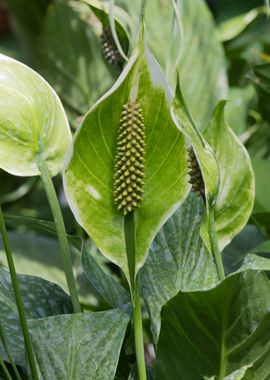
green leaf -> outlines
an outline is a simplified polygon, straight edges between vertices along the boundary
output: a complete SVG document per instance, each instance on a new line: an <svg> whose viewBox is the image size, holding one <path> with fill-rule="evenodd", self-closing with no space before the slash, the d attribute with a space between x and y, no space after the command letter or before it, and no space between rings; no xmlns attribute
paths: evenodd
<svg viewBox="0 0 270 380"><path fill-rule="evenodd" d="M42 236L36 236L31 233L26 233L22 234L14 232L9 232L9 237L12 247L13 255L17 272L21 274L34 275L56 283L68 292L61 257L59 250L59 244L56 239ZM0 265L8 267L5 251L3 245L1 237L0 239ZM74 263L76 258L73 254L72 254Z"/></svg>
<svg viewBox="0 0 270 380"><path fill-rule="evenodd" d="M226 69L226 61L221 43L219 42L217 28L207 5L203 0L180 0L180 11L182 26L182 44L180 61L177 68L181 76L181 83L183 94L196 125L199 129L203 128L208 122L215 106L220 99L226 98L228 89ZM176 38L176 48L179 49L179 38ZM159 25L163 25L163 19Z"/></svg>
<svg viewBox="0 0 270 380"><path fill-rule="evenodd" d="M141 41L123 72L111 90L103 96L89 112L76 135L64 174L64 185L67 198L71 208L77 220L89 234L102 254L121 267L129 278L124 235L124 216L118 212L113 200L113 177L117 138L122 109L125 104L136 98L141 107L144 119L146 140L145 165L145 180L143 197L140 207L134 211L136 235L135 240L136 247L135 272L141 267L145 261L149 247L156 233L177 207L181 204L187 193L187 175L185 145L185 140L182 134L175 126L170 116L169 107L170 94L165 81L157 65L148 50L144 51Z"/></svg>
<svg viewBox="0 0 270 380"><path fill-rule="evenodd" d="M221 101L217 106L214 112L213 117L210 123L204 131L204 136L213 149L218 164L220 179L218 195L215 206L215 224L220 251L243 229L247 222L252 211L255 196L254 181L254 176L249 156L245 148L225 121L224 113L225 101ZM208 247L210 247L210 243L208 239L207 224L202 225L202 236Z"/></svg>
<svg viewBox="0 0 270 380"><path fill-rule="evenodd" d="M201 199L197 198L192 192L184 203L166 223L156 236L151 246L148 258L144 266L140 272L140 279L142 295L144 297L151 319L151 330L155 343L157 343L160 327L160 314L162 306L173 297L181 290L185 291L190 290L207 288L218 281L214 263L199 234L201 222L205 207Z"/></svg>
<svg viewBox="0 0 270 380"><path fill-rule="evenodd" d="M113 380L125 332L129 319L125 311L120 309L116 309L108 311L93 313L87 313L64 316L58 316L30 321L30 330L40 376L43 380L61 380L66 379L79 380L84 379L107 380Z"/></svg>
<svg viewBox="0 0 270 380"><path fill-rule="evenodd" d="M270 187L269 180L270 164L270 160L262 159L257 158L252 160L252 164L255 175L255 198L254 211L255 213L270 212Z"/></svg>
<svg viewBox="0 0 270 380"><path fill-rule="evenodd" d="M71 136L66 116L62 106L58 97L48 83L35 72L26 66L17 61L0 54L0 102L1 106L0 117L0 167L13 175L28 176L38 175L39 171L36 163L38 154L42 154L43 158L47 163L52 175L55 175L61 170L63 162L71 141Z"/></svg>
<svg viewBox="0 0 270 380"><path fill-rule="evenodd" d="M187 107L181 90L179 81L178 81L174 100L171 109L173 119L178 127L188 138L192 146L201 170L205 187L205 193L207 209L215 203L218 191L219 181L219 169L215 157L211 148L204 138L200 131L199 132Z"/></svg>
<svg viewBox="0 0 270 380"><path fill-rule="evenodd" d="M254 271L247 271L230 276L220 284L209 290L186 293L181 292L164 306L162 312L162 323L157 355L157 380L185 379L200 380L205 377L217 376L220 380L242 367L252 365L255 372L254 378L259 380L270 376L269 362L270 354L270 292L269 281L262 273Z"/></svg>
<svg viewBox="0 0 270 380"><path fill-rule="evenodd" d="M264 241L264 237L258 230L255 226L248 224L244 228L232 241L224 250L222 253L223 263L227 274L237 271L242 265L246 256L250 252L254 252L253 249L258 245Z"/></svg>
<svg viewBox="0 0 270 380"><path fill-rule="evenodd" d="M270 104L269 106L270 100L270 63L265 63L267 64L262 64L254 66L253 69L253 74L251 75L251 79L257 91L258 95L258 104L259 110L266 121L269 122L270 120Z"/></svg>
<svg viewBox="0 0 270 380"><path fill-rule="evenodd" d="M246 13L236 16L225 21L219 25L219 32L220 40L224 42L232 39L236 37L244 31L248 25L252 22L261 14L266 13L266 7L258 7L250 10Z"/></svg>
<svg viewBox="0 0 270 380"><path fill-rule="evenodd" d="M39 34L37 35L33 52L36 62L36 67L42 74L53 86L59 95L63 103L74 123L76 117L84 115L88 111L90 107L112 84L113 78L109 73L103 58L101 50L101 40L90 20L93 24L93 15L88 6L85 5L87 12L86 17L82 17L80 10L76 9L66 2L62 1L54 1L46 15ZM114 75L115 77L119 75L119 70Z"/></svg>
<svg viewBox="0 0 270 380"><path fill-rule="evenodd" d="M226 62L222 46L219 40L217 28L207 5L204 0L181 0L175 1L177 10L177 14L174 21L174 29L172 33L172 25L173 11L172 0L147 0L145 11L145 20L147 31L147 36L151 50L165 71L165 68L173 88L176 82L175 77L175 67L180 72L181 76L182 88L188 107L191 111L197 126L200 128L204 127L209 120L212 112L217 102L221 99L227 96L227 85ZM135 0L131 1L120 1L121 5L128 10L134 19L138 19L141 5L141 0Z"/></svg>
<svg viewBox="0 0 270 380"><path fill-rule="evenodd" d="M84 271L90 283L94 286L97 291L111 307L119 307L130 302L130 298L128 292L109 274L105 273L91 254L83 250L82 257L82 266Z"/></svg>
<svg viewBox="0 0 270 380"><path fill-rule="evenodd" d="M19 283L26 313L27 319L43 318L49 316L68 313L72 313L72 305L69 296L57 285L42 279L38 277L22 275L18 275ZM16 364L24 366L26 365L23 339L14 295L9 272L0 267L0 323L5 333L8 345ZM0 341L0 355L6 358L4 350Z"/></svg>
<svg viewBox="0 0 270 380"><path fill-rule="evenodd" d="M237 370L231 374L225 377L225 380L253 380L254 378L254 370L252 366L248 365Z"/></svg>

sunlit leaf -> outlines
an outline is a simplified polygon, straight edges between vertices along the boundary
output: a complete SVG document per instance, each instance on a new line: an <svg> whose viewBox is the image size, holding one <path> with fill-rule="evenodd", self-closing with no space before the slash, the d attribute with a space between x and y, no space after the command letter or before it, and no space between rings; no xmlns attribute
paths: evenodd
<svg viewBox="0 0 270 380"><path fill-rule="evenodd" d="M71 141L71 136L66 116L62 106L58 97L54 91L43 78L26 66L17 61L0 54L0 103L1 107L0 114L0 167L12 174L20 176L27 176L38 175L39 171L37 165L37 156L41 155L46 162L52 174L55 175L61 170L66 153Z"/></svg>

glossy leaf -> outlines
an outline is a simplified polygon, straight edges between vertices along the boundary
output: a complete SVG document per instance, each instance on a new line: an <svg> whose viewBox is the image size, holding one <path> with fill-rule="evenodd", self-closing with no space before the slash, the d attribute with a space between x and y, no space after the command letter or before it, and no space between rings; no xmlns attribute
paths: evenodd
<svg viewBox="0 0 270 380"><path fill-rule="evenodd" d="M218 281L215 266L210 254L199 235L200 227L205 207L201 199L197 198L192 192L184 203L173 215L166 223L156 236L151 246L148 258L140 273L141 290L151 317L151 329L155 343L157 343L160 327L160 314L162 306L173 297L181 290L186 291L191 290L208 288Z"/></svg>
<svg viewBox="0 0 270 380"><path fill-rule="evenodd" d="M25 309L27 319L43 318L49 316L60 314L71 313L73 309L68 295L62 291L60 287L55 284L34 276L18 275L19 282ZM0 322L5 334L10 351L15 362L19 365L25 366L25 355L23 339L14 295L9 272L0 267ZM5 352L0 341L0 355L6 358Z"/></svg>
<svg viewBox="0 0 270 380"><path fill-rule="evenodd" d="M61 170L63 162L71 141L71 136L66 116L62 106L58 97L48 83L35 72L21 63L3 55L0 55L0 103L1 107L0 116L0 167L12 174L22 176L27 176L38 175L39 171L36 163L38 155L42 154L43 159L46 160L48 166L52 174L55 175Z"/></svg>
<svg viewBox="0 0 270 380"><path fill-rule="evenodd" d="M144 118L146 141L145 166L145 181L143 197L140 207L135 212L136 245L135 272L139 269L145 261L150 244L158 230L181 203L187 194L187 177L185 143L184 136L175 126L170 116L169 109L170 94L165 81L156 63L147 49L145 50L141 41L114 87L100 99L87 115L74 140L74 145L70 154L64 174L64 180L65 192L70 206L77 220L89 234L101 252L112 261L121 267L128 277L128 270L124 234L124 217L116 208L113 199L113 183L114 161L119 123L123 106L131 100L137 99L141 106Z"/></svg>
<svg viewBox="0 0 270 380"><path fill-rule="evenodd" d="M218 164L220 177L219 190L215 206L215 224L220 251L242 230L248 221L253 207L255 193L254 184L254 176L249 156L245 148L225 121L224 108L226 103L223 101L217 105L210 123L204 131L204 136L213 149ZM208 247L210 247L210 243L207 237L207 227L205 223L202 229L202 235Z"/></svg>
<svg viewBox="0 0 270 380"><path fill-rule="evenodd" d="M200 380L205 377L214 376L221 379L233 373L243 366L253 366L255 374L254 379L261 379L269 377L270 373L269 367L270 343L270 292L269 281L262 273L254 271L245 271L231 276L215 287L209 290L193 292L181 292L164 306L162 313L162 324L157 355L157 380L185 379Z"/></svg>
<svg viewBox="0 0 270 380"><path fill-rule="evenodd" d="M106 380L113 380L121 348L129 318L125 311L120 309L116 309L108 311L93 313L76 314L65 316L58 316L30 321L30 329L35 353L40 376L43 380L49 380L53 379L58 380L68 379L77 380L85 379Z"/></svg>

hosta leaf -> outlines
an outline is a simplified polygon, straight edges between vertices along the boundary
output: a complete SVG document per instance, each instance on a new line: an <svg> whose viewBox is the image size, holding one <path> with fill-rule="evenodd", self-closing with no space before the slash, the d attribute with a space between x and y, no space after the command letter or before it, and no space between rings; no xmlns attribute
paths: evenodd
<svg viewBox="0 0 270 380"><path fill-rule="evenodd" d="M104 380L113 380L117 365L121 347L129 318L125 311L120 309L116 309L108 311L93 313L87 313L64 316L58 316L31 321L30 326L31 334L41 380L61 380L66 379L79 380L83 379Z"/></svg>
<svg viewBox="0 0 270 380"><path fill-rule="evenodd" d="M245 148L225 121L224 112L224 108L226 103L223 101L217 105L210 123L204 131L204 136L213 149L218 164L220 176L219 192L215 206L215 221L220 250L222 250L232 239L246 224L252 211L254 199L254 177L249 156ZM207 237L207 227L205 223L202 230L203 237L208 247L211 246Z"/></svg>
<svg viewBox="0 0 270 380"><path fill-rule="evenodd" d="M201 199L197 198L192 192L184 203L173 215L166 223L156 236L151 246L148 258L140 273L141 290L150 314L151 322L151 330L156 344L160 328L160 314L162 306L170 299L176 295L181 290L190 290L207 288L218 281L214 263L199 234L201 222L205 207Z"/></svg>
<svg viewBox="0 0 270 380"><path fill-rule="evenodd" d="M46 316L50 316L59 314L72 313L72 305L69 296L63 292L61 288L53 283L49 282L38 277L22 275L18 275L19 282L27 318L28 319L42 318ZM0 322L5 334L9 348L16 363L20 365L25 365L25 356L23 339L14 295L9 272L2 268L0 268ZM0 343L0 352L1 356L6 357L1 342Z"/></svg>
<svg viewBox="0 0 270 380"><path fill-rule="evenodd" d="M164 306L162 312L162 323L157 355L157 380L185 379L200 380L205 377L210 377L214 376L220 379L232 374L240 368L246 366L253 366L255 374L253 378L258 380L268 378L270 374L269 364L270 354L270 292L269 281L262 273L254 271L247 271L232 275L217 286L209 290L193 292L181 292Z"/></svg>
<svg viewBox="0 0 270 380"><path fill-rule="evenodd" d="M184 136L175 126L170 116L169 107L169 92L158 66L141 41L129 62L116 83L109 92L104 95L88 113L81 127L76 135L73 148L70 154L64 174L64 182L67 199L77 220L86 230L102 253L112 261L121 267L128 277L128 270L124 234L124 217L117 209L113 199L113 183L114 161L118 131L123 106L131 100L137 100L141 106L144 119L146 140L145 157L145 181L143 197L140 207L134 212L136 233L135 238L136 249L135 266L135 272L143 265L151 242L158 230L183 200L187 192L187 176L185 146Z"/></svg>
<svg viewBox="0 0 270 380"><path fill-rule="evenodd" d="M64 158L71 141L71 136L66 116L62 106L58 97L54 91L45 80L32 70L26 66L4 55L0 55L0 103L1 107L0 114L0 167L12 174L22 176L30 176L40 174L36 163L39 153L45 159L52 174L55 175L61 170Z"/></svg>

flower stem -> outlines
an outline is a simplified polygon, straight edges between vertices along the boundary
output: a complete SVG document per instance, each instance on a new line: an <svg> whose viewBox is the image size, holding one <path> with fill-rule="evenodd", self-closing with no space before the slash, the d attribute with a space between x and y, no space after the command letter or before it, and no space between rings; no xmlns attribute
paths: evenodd
<svg viewBox="0 0 270 380"><path fill-rule="evenodd" d="M212 206L209 211L208 222L210 240L212 251L219 279L221 281L225 279L225 275L221 254L219 248L216 231L215 224L214 209Z"/></svg>
<svg viewBox="0 0 270 380"><path fill-rule="evenodd" d="M81 308L72 267L72 263L70 253L67 237L65 226L62 214L59 203L54 186L50 173L46 163L40 155L37 158L37 162L41 175L44 187L51 210L55 223L58 238L62 255L63 262L66 279L71 298L72 303L73 307L75 313L81 313Z"/></svg>
<svg viewBox="0 0 270 380"><path fill-rule="evenodd" d="M130 277L131 287L131 291L133 307L133 324L134 332L135 348L137 364L138 374L138 380L147 380L145 363L144 350L143 333L142 318L141 309L140 292L139 277L134 278L135 268L135 231L134 216L133 212L129 212L124 218L124 226L125 234L126 250L127 254Z"/></svg>
<svg viewBox="0 0 270 380"><path fill-rule="evenodd" d="M0 367L1 367L3 371L5 376L6 376L7 380L12 380L12 377L11 377L9 372L8 371L7 366L6 366L4 361L0 355Z"/></svg>
<svg viewBox="0 0 270 380"><path fill-rule="evenodd" d="M24 339L25 348L27 355L33 380L38 380L38 375L34 355L33 349L29 332L25 311L22 299L16 272L10 244L7 233L3 215L1 205L0 206L0 227L8 264L15 298L22 330Z"/></svg>
<svg viewBox="0 0 270 380"><path fill-rule="evenodd" d="M13 371L17 380L21 380L21 377L18 371L15 363L10 352L6 338L5 333L3 327L2 329L1 320L0 322L0 341L1 341L7 356L10 364L11 364Z"/></svg>

